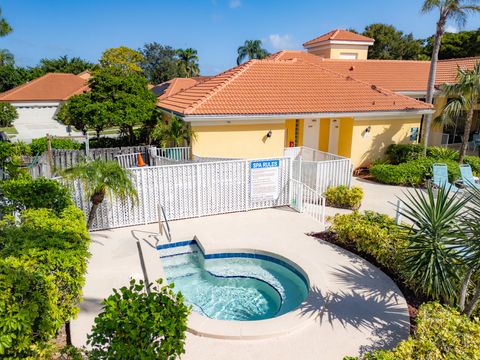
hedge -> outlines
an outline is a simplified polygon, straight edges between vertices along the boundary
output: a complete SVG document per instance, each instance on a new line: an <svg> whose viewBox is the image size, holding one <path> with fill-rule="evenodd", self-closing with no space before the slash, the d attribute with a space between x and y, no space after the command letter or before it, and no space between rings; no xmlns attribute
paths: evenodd
<svg viewBox="0 0 480 360"><path fill-rule="evenodd" d="M338 208L357 209L360 207L363 196L363 192L362 188L358 187L354 187L350 188L342 185L342 186L333 187L329 187L325 193L326 205L336 207Z"/></svg>
<svg viewBox="0 0 480 360"><path fill-rule="evenodd" d="M0 310L0 356L15 359L26 358L42 358L39 354L46 347L49 340L54 337L62 325L78 313L87 264L89 237L85 224L84 213L73 206L67 206L58 214L50 209L27 209L22 212L20 225L16 225L7 220L0 222Z"/></svg>
<svg viewBox="0 0 480 360"><path fill-rule="evenodd" d="M432 177L432 166L436 163L443 163L448 166L449 180L452 182L456 180L460 177L459 164L453 160L437 159L426 157L404 163L398 165L382 164L373 165L370 169L370 174L379 182L387 184L401 185L414 186L423 185L426 181Z"/></svg>
<svg viewBox="0 0 480 360"><path fill-rule="evenodd" d="M52 138L51 143L52 149L60 149L79 150L81 147L81 143L78 142L71 139L66 139ZM38 138L32 140L30 147L33 154L41 154L47 151L48 145L48 141L46 137Z"/></svg>
<svg viewBox="0 0 480 360"><path fill-rule="evenodd" d="M435 359L450 359L463 360L480 359L480 322L477 318L472 320L453 309L441 305L437 303L427 303L420 306L417 318L417 329L414 335L403 341L398 344L395 349L388 351L382 350L367 354L363 356L363 360L412 360ZM349 356L344 359L354 359Z"/></svg>

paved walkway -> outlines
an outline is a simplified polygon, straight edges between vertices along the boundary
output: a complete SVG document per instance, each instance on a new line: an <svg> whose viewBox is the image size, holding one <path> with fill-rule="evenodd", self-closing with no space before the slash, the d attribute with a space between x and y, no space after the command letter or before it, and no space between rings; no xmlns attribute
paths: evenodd
<svg viewBox="0 0 480 360"><path fill-rule="evenodd" d="M400 291L388 277L372 265L356 256L339 248L306 235L309 231L320 231L322 226L305 215L297 213L288 208L278 208L175 221L171 223L174 241L191 239L196 234L208 253L223 248L249 248L272 252L292 260L304 269L310 278L311 296L301 306L301 316L309 318L302 327L288 334L263 340L227 340L202 337L187 333L186 354L181 359L325 359L341 359L346 355L356 355L375 348L391 347L409 335L409 319L406 303ZM92 233L91 257L84 292L85 297L78 319L72 322L73 344L80 346L85 344L86 335L90 330L94 318L100 310L99 301L111 293L111 289L127 284L130 277L142 277L136 238L140 239L148 277L152 280L162 276L162 267L154 246L157 225L147 225Z"/></svg>

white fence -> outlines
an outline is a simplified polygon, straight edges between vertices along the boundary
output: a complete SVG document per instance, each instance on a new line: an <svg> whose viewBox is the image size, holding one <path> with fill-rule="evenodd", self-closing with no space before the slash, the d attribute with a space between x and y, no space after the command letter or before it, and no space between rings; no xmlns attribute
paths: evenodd
<svg viewBox="0 0 480 360"><path fill-rule="evenodd" d="M322 195L301 182L293 179L290 179L290 206L299 212L308 214L310 216L325 225L325 199Z"/></svg>
<svg viewBox="0 0 480 360"><path fill-rule="evenodd" d="M308 147L303 146L299 147L290 147L284 149L284 156L287 157L298 160L301 159L307 161L322 161L343 160L347 160L347 158L338 155L325 152L314 149Z"/></svg>
<svg viewBox="0 0 480 360"><path fill-rule="evenodd" d="M350 187L352 175L352 169L350 159L345 158L340 160L324 161L317 162L311 161L293 160L292 167L292 178L305 184L314 190L322 194L330 187L344 185Z"/></svg>
<svg viewBox="0 0 480 360"><path fill-rule="evenodd" d="M178 161L190 160L191 156L190 155L190 147L174 147L172 148L157 148L157 156L160 157Z"/></svg>
<svg viewBox="0 0 480 360"><path fill-rule="evenodd" d="M158 221L158 203L163 205L168 219L172 220L265 208L290 205L289 192L289 183L292 159L281 157L279 165L278 187L279 192L278 199L258 202L252 199L251 186L251 173L250 164L252 160L242 160L196 163L136 168L130 169L138 195L138 201L122 200L117 198L107 199L98 207L96 219L93 224L92 229L96 230L151 223ZM84 196L80 183L76 183L72 186L74 202L87 214L90 207L89 199Z"/></svg>

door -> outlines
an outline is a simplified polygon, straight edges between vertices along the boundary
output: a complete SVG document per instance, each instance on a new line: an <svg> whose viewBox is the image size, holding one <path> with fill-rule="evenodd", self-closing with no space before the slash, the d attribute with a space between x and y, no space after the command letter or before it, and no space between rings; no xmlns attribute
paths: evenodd
<svg viewBox="0 0 480 360"><path fill-rule="evenodd" d="M338 154L339 131L340 129L340 121L337 119L331 119L330 122L329 141L328 152L334 154Z"/></svg>
<svg viewBox="0 0 480 360"><path fill-rule="evenodd" d="M314 149L318 149L319 139L319 131L320 129L319 124L319 120L317 119L305 119L304 121L303 144L303 146L308 147Z"/></svg>

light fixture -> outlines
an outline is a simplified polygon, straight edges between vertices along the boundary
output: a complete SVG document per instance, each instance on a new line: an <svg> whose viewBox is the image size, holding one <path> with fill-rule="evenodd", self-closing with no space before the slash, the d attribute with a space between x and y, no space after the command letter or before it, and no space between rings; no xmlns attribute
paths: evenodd
<svg viewBox="0 0 480 360"><path fill-rule="evenodd" d="M272 132L273 131L269 130L266 136L267 138L271 138L272 136Z"/></svg>
<svg viewBox="0 0 480 360"><path fill-rule="evenodd" d="M371 126L368 126L365 130L364 132L366 133L370 133L371 131Z"/></svg>

